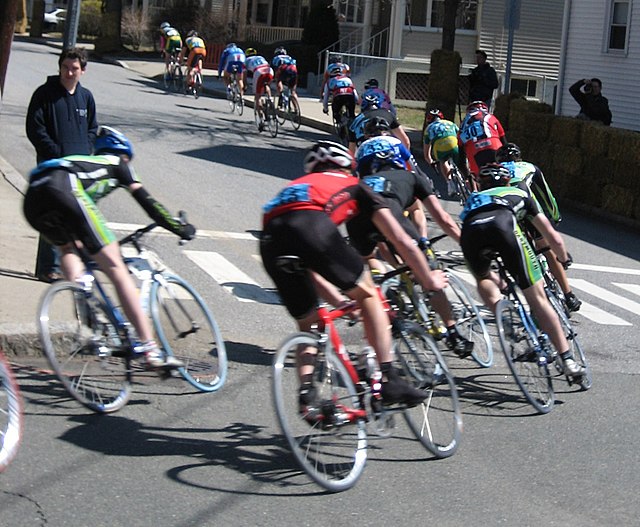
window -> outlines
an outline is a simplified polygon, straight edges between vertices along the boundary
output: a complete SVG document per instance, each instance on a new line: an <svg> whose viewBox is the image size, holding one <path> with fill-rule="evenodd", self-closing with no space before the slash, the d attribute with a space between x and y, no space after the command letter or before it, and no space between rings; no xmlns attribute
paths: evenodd
<svg viewBox="0 0 640 527"><path fill-rule="evenodd" d="M537 80L527 79L517 79L513 78L510 83L510 92L517 92L528 97L532 98L536 96L537 84Z"/></svg>
<svg viewBox="0 0 640 527"><path fill-rule="evenodd" d="M363 23L364 19L364 8L365 0L338 0L336 11L341 22L356 23Z"/></svg>
<svg viewBox="0 0 640 527"><path fill-rule="evenodd" d="M445 0L408 0L406 12L405 25L412 27L419 27L442 28L443 24ZM456 29L472 30L476 29L478 0L461 0L459 4L456 20Z"/></svg>
<svg viewBox="0 0 640 527"><path fill-rule="evenodd" d="M609 30L609 43L608 48L611 50L625 50L627 46L627 36L629 24L630 10L629 1L623 1L613 0L611 8L611 14Z"/></svg>

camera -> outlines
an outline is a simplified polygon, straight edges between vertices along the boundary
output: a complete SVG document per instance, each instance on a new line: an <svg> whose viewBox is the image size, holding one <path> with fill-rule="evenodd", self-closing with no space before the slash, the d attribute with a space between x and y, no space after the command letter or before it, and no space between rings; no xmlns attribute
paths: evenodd
<svg viewBox="0 0 640 527"><path fill-rule="evenodd" d="M587 93L591 93L592 91L592 83L589 82L584 85L584 92Z"/></svg>

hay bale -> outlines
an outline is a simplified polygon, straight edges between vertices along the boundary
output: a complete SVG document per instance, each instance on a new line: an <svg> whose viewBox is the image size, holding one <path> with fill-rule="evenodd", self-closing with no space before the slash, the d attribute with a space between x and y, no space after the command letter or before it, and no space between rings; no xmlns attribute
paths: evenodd
<svg viewBox="0 0 640 527"><path fill-rule="evenodd" d="M602 209L611 213L630 218L632 215L634 208L634 196L626 188L613 184L608 184L604 186L603 195Z"/></svg>
<svg viewBox="0 0 640 527"><path fill-rule="evenodd" d="M581 135L582 128L584 125L584 121L574 118L560 117L556 117L551 123L549 138L555 144L573 147L579 144L579 139Z"/></svg>

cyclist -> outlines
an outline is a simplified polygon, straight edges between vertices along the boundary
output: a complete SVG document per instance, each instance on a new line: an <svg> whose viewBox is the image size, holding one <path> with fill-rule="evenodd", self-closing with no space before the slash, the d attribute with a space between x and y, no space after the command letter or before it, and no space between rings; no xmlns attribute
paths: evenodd
<svg viewBox="0 0 640 527"><path fill-rule="evenodd" d="M163 22L160 26L161 31L160 46L165 63L165 71L169 74L169 66L172 55L178 55L182 47L182 40L179 32L174 28L170 26L168 22Z"/></svg>
<svg viewBox="0 0 640 527"><path fill-rule="evenodd" d="M332 112L333 118L338 124L340 121L341 108L346 107L348 117L350 122L355 118L355 107L359 99L357 91L351 78L343 74L340 70L336 68L330 74L329 80L324 87L323 98L323 113L328 114L328 104L330 96L332 100Z"/></svg>
<svg viewBox="0 0 640 527"><path fill-rule="evenodd" d="M410 139L392 111L380 107L378 98L372 95L368 95L362 98L361 105L361 111L355 118L349 127L349 148L353 153L366 138L365 130L365 126L368 120L375 118L380 118L387 122L389 132L401 141L410 150Z"/></svg>
<svg viewBox="0 0 640 527"><path fill-rule="evenodd" d="M24 201L24 214L29 223L57 246L61 253L61 264L65 278L73 282L82 276L85 267L76 252L77 244L81 244L113 283L127 318L135 328L141 342L134 351L144 357L148 368L178 368L184 365L173 357L165 357L153 339L153 333L149 322L140 304L134 282L122 258L119 246L112 232L108 229L105 219L96 205L97 201L120 186L126 188L151 218L161 226L187 240L195 236L195 228L189 224L184 225L174 219L160 203L153 199L142 185L130 162L133 156L133 146L121 132L104 125L98 129L93 156L74 155L42 162L30 174L29 186Z"/></svg>
<svg viewBox="0 0 640 527"><path fill-rule="evenodd" d="M423 150L424 154L424 158L432 167L435 164L439 165L442 175L447 184L447 190L450 197L454 197L457 193L457 189L455 184L451 177L451 169L449 165L446 161L451 158L456 165L460 164L458 141L458 136L459 128L454 122L444 119L443 113L438 109L432 109L425 115L425 120L426 128L424 129L423 140L424 145Z"/></svg>
<svg viewBox="0 0 640 527"><path fill-rule="evenodd" d="M460 216L463 221L461 239L461 247L467 264L477 281L478 290L485 304L495 313L496 305L502 297L499 278L490 268L495 253L499 254L506 268L521 289L542 331L548 334L564 365L565 373L574 378L584 375L584 368L575 362L558 317L546 297L541 279L542 275L538 261L519 225L525 217L531 222L553 249L560 263L566 268L572 261L561 237L542 212L531 194L521 189L509 186L511 175L508 169L495 162L483 166L478 175L478 182L481 190L472 194L467 201Z"/></svg>
<svg viewBox="0 0 640 527"><path fill-rule="evenodd" d="M372 146L364 156L356 155L358 176L375 192L380 194L387 200L390 210L396 219L417 244L423 246L427 243L426 219L421 203L425 206L433 219L449 237L458 243L460 238L460 229L453 219L442 207L434 191L433 183L423 173L406 169L406 156L398 151L405 148L401 145L394 145L392 141L397 139L387 136L379 136L364 142L358 152L368 146ZM385 241L367 216L358 216L346 224L351 242L361 255L367 259L370 267L380 269L374 258L373 253L376 246ZM446 341L449 348L461 357L466 357L473 352L473 342L467 340L458 333L447 297L442 291L432 293L430 302L441 317L447 329ZM381 245L382 254L393 255L393 247L390 253ZM413 223L404 213L409 212ZM396 258L390 258L389 263L393 264Z"/></svg>
<svg viewBox="0 0 640 527"><path fill-rule="evenodd" d="M364 85L364 89L362 96L363 101L369 97L369 100L376 100L376 107L392 112L394 116L398 114L387 92L383 89L379 87L379 83L377 79L371 77Z"/></svg>
<svg viewBox="0 0 640 527"><path fill-rule="evenodd" d="M304 157L304 176L289 183L277 196L264 206L263 231L260 243L261 256L266 270L274 282L287 309L302 331L309 331L317 319L317 302L316 283L313 278L315 273L340 289L350 298L356 301L361 309L367 339L376 352L383 376L381 393L383 404L405 403L417 404L426 398L426 393L413 387L398 376L392 367L392 342L389 321L369 273L365 273L363 261L355 250L345 241L337 226L358 215L367 216L387 238L392 241L404 260L414 266L416 279L428 290L439 290L446 286L446 278L442 272L430 270L422 253L393 217L385 201L351 174L354 163L353 156L345 146L328 141L320 141L312 146ZM315 349L300 350L300 411L306 418L312 412L315 392L312 382ZM279 257L292 255L302 258L307 270L299 273L292 273L278 265Z"/></svg>
<svg viewBox="0 0 640 527"><path fill-rule="evenodd" d="M273 58L271 64L274 70L277 90L279 95L281 95L283 90L283 84L287 86L290 90L292 97L298 102L297 90L296 90L298 78L296 60L291 57L283 47L279 47L275 49ZM283 102L279 97L279 105Z"/></svg>
<svg viewBox="0 0 640 527"><path fill-rule="evenodd" d="M328 65L323 75L323 79L320 90L320 101L322 101L322 96L324 92L324 89L330 77L332 72L334 73L338 72L346 76L350 76L350 68L348 64L344 63L342 55L331 55L329 58Z"/></svg>
<svg viewBox="0 0 640 527"><path fill-rule="evenodd" d="M265 92L271 97L271 91L270 84L274 77L274 72L267 60L263 57L257 54L257 50L253 48L247 48L246 53L246 69L244 76L250 75L253 81L254 99L254 105L259 115L263 116L262 102L261 99L262 93ZM259 126L259 131L264 130L264 124L261 119Z"/></svg>
<svg viewBox="0 0 640 527"><path fill-rule="evenodd" d="M515 143L509 143L496 151L496 161L509 169L511 176L510 186L516 186L532 193L536 199L541 209L550 222L555 226L561 221L561 216L555 199L540 168L531 163L522 161L520 148ZM572 291L567 277L563 267L559 264L553 251L549 248L550 256L547 260L551 272L558 281L563 292L568 309L574 312L579 310L582 303ZM530 235L536 248L540 246L541 236L533 226L527 225L527 231Z"/></svg>
<svg viewBox="0 0 640 527"><path fill-rule="evenodd" d="M206 57L206 46L204 41L195 30L189 31L182 48L179 59L181 62L184 58L184 55L188 53L187 64L187 90L190 91L193 87L195 74L193 68L197 67L202 71L204 58Z"/></svg>
<svg viewBox="0 0 640 527"><path fill-rule="evenodd" d="M242 49L238 47L235 43L232 42L227 44L220 57L218 69L218 79L223 73L223 77L227 91L227 97L230 101L233 97L231 91L231 75L235 72L237 75L240 93L244 94L245 88L243 80L242 81L245 68L246 55Z"/></svg>
<svg viewBox="0 0 640 527"><path fill-rule="evenodd" d="M458 135L459 143L465 153L471 173L476 176L484 164L495 162L495 153L499 148L507 143L504 130L498 119L490 113L487 105L481 101L474 101L467 106L467 113L460 126ZM473 185L475 189L475 183L472 178Z"/></svg>

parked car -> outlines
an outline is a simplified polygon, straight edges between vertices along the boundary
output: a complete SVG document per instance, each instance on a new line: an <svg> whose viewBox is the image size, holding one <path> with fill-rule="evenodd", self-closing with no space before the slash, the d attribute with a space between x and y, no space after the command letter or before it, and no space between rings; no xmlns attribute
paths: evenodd
<svg viewBox="0 0 640 527"><path fill-rule="evenodd" d="M58 8L51 12L44 14L44 29L49 31L54 30L61 26L64 22L66 14L66 10Z"/></svg>

